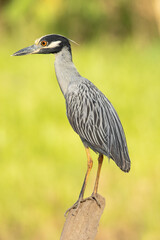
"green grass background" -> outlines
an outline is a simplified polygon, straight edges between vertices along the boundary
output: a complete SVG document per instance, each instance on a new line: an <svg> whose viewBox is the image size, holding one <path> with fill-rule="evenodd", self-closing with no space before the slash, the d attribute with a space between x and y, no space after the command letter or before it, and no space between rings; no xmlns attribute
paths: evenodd
<svg viewBox="0 0 160 240"><path fill-rule="evenodd" d="M1 44L0 65L0 240L46 240L59 239L64 221L63 213L77 200L86 170L86 157L84 148L78 136L69 125L65 112L65 103L54 73L54 55L37 55L21 57L10 57L11 53L33 43L26 40L25 42L8 41ZM73 60L81 75L92 81L110 100L116 109L119 115L125 130L132 164L130 173L124 173L116 166L112 160L108 164L108 158L105 159L100 180L99 193L106 198L106 206L101 220L98 234L96 239L129 240L160 240L160 189L159 185L160 179L160 70L160 44L156 42L150 45L137 44L132 41L127 41L123 43L99 42L95 44L87 45L73 46ZM92 152L92 156L94 160L93 170L89 179L85 196L89 196L93 188L97 166L97 155Z"/></svg>

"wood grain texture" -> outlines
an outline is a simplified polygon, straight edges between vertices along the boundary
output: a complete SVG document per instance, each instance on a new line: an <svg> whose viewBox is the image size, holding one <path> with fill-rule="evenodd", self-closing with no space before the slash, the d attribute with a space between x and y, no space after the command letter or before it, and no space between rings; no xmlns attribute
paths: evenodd
<svg viewBox="0 0 160 240"><path fill-rule="evenodd" d="M91 199L84 199L84 200L80 205L78 209L71 209L68 214L64 225L60 240L94 240L96 236L99 224L99 222L105 206L105 199L101 196L98 193L96 199L97 199L99 204L100 204L100 208L97 203L94 199L90 198Z"/></svg>

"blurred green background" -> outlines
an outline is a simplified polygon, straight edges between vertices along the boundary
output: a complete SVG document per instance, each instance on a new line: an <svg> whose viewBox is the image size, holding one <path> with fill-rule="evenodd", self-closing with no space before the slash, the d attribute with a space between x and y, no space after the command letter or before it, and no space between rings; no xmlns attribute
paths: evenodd
<svg viewBox="0 0 160 240"><path fill-rule="evenodd" d="M82 75L90 80L111 100L119 115L125 130L132 164L130 174L123 173L114 163L105 159L100 180L99 193L106 198L106 207L100 223L99 231L96 240L160 240L160 189L159 185L160 179L160 120L160 25L160 1L138 0L94 0L90 1L70 0L22 0L0 0L0 35L1 39L0 50L0 240L46 240L59 239L64 221L63 213L77 200L86 169L86 157L84 148L79 138L70 127L65 112L65 103L57 82L54 71L54 55L37 55L22 57L9 57L13 53L22 48L33 44L34 40L46 34L57 33L64 35L78 42L79 46L73 45L73 61ZM90 176L85 196L89 196L93 188L97 166L97 155L92 152L92 156L94 160L93 170Z"/></svg>

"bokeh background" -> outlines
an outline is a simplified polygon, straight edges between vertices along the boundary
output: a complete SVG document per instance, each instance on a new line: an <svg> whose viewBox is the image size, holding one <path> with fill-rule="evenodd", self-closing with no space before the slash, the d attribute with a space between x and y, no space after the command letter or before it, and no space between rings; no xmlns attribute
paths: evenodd
<svg viewBox="0 0 160 240"><path fill-rule="evenodd" d="M106 198L106 207L100 223L99 231L96 240L160 240L160 122L160 0L94 0L90 1L70 0L0 0L0 240L46 240L59 239L64 221L63 213L77 200L86 169L86 155L82 144L79 138L70 127L65 112L65 103L57 82L54 71L54 55L37 55L21 57L9 57L13 53L22 48L33 44L34 40L46 34L57 33L64 35L78 42L79 46L72 44L74 62L81 74L92 81L111 100L119 115L126 133L132 165L130 174L123 173L112 161L105 159L100 180L99 193ZM97 155L92 152L94 163L93 170L90 177L85 196L89 196L93 188L97 166Z"/></svg>

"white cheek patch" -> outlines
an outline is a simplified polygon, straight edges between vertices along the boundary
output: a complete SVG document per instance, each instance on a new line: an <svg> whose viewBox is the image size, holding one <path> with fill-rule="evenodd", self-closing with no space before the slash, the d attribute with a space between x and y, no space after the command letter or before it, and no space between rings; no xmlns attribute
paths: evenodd
<svg viewBox="0 0 160 240"><path fill-rule="evenodd" d="M61 42L62 41L56 41L52 42L47 46L44 48L54 48L58 47Z"/></svg>

